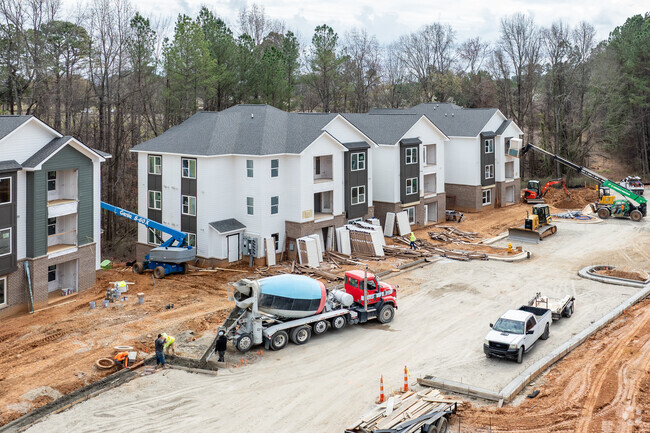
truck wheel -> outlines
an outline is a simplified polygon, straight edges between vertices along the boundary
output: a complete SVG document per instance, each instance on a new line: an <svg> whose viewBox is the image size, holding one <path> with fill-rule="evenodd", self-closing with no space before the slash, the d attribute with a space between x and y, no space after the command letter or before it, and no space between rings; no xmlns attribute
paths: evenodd
<svg viewBox="0 0 650 433"><path fill-rule="evenodd" d="M598 217L602 219L606 219L610 217L610 210L606 207L601 207L597 212Z"/></svg>
<svg viewBox="0 0 650 433"><path fill-rule="evenodd" d="M347 320L345 316L338 316L332 319L331 320L331 324L333 329L335 330L339 330L344 328L346 324Z"/></svg>
<svg viewBox="0 0 650 433"><path fill-rule="evenodd" d="M242 334L238 339L236 343L236 348L241 352L246 352L250 350L253 344L253 342L252 338L250 334Z"/></svg>
<svg viewBox="0 0 650 433"><path fill-rule="evenodd" d="M566 307L564 311L563 312L563 316L567 318L569 318L572 316L574 308L573 304L569 305L571 306Z"/></svg>
<svg viewBox="0 0 650 433"><path fill-rule="evenodd" d="M523 362L524 350L524 346L520 347L517 353L517 363L521 364Z"/></svg>
<svg viewBox="0 0 650 433"><path fill-rule="evenodd" d="M307 326L303 325L297 327L292 330L290 334L290 338L293 343L297 345L301 345L305 344L310 340L311 334L311 329Z"/></svg>
<svg viewBox="0 0 650 433"><path fill-rule="evenodd" d="M181 272L182 274L186 274L188 269L188 264L186 263L184 263L180 266L182 266L182 270Z"/></svg>
<svg viewBox="0 0 650 433"><path fill-rule="evenodd" d="M273 350L277 351L282 349L287 345L288 341L288 334L284 331L277 331L271 338L271 343L270 345Z"/></svg>
<svg viewBox="0 0 650 433"><path fill-rule="evenodd" d="M137 274L142 274L144 270L144 266L143 263L139 262L135 262L132 267L132 271Z"/></svg>
<svg viewBox="0 0 650 433"><path fill-rule="evenodd" d="M158 267L154 268L153 273L154 277L158 279L163 279L165 276L165 269L161 266L156 266Z"/></svg>
<svg viewBox="0 0 650 433"><path fill-rule="evenodd" d="M540 338L543 340L547 340L549 337L550 332L549 325L550 324L546 324L544 333L542 335Z"/></svg>
<svg viewBox="0 0 650 433"><path fill-rule="evenodd" d="M325 333L328 329L328 322L325 320L320 320L312 325L312 331L314 335L320 335Z"/></svg>
<svg viewBox="0 0 650 433"><path fill-rule="evenodd" d="M437 424L437 433L447 433L448 429L448 422L447 418L444 417L440 419Z"/></svg>
<svg viewBox="0 0 650 433"><path fill-rule="evenodd" d="M637 222L641 221L643 217L643 214L638 210L634 210L630 213L630 217L632 221Z"/></svg>
<svg viewBox="0 0 650 433"><path fill-rule="evenodd" d="M392 305L388 304L384 304L381 308L377 317L379 322L383 324L385 324L391 322L394 316L394 309Z"/></svg>

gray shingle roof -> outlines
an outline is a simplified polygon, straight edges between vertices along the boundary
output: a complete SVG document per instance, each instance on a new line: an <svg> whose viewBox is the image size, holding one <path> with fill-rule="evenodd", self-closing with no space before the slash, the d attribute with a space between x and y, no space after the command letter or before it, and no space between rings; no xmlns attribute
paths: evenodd
<svg viewBox="0 0 650 433"><path fill-rule="evenodd" d="M108 159L112 158L112 155L108 153L94 148L90 148L91 150L101 156L106 159Z"/></svg>
<svg viewBox="0 0 650 433"><path fill-rule="evenodd" d="M400 144L405 145L418 145L422 143L422 141L418 138L405 138L401 140L400 139Z"/></svg>
<svg viewBox="0 0 650 433"><path fill-rule="evenodd" d="M360 130L374 142L378 144L391 145L396 144L421 116L414 113L405 113L402 112L398 115L386 114L369 114L347 113L341 115Z"/></svg>
<svg viewBox="0 0 650 433"><path fill-rule="evenodd" d="M495 133L497 135L502 135L505 130L512 122L512 120L511 119L507 119L502 123Z"/></svg>
<svg viewBox="0 0 650 433"><path fill-rule="evenodd" d="M296 154L301 152L315 139L323 133L322 128L334 118L337 114L303 113L289 113L267 105L256 105L246 104L235 106L220 112L198 112L181 124L173 127L159 136L135 146L133 151L147 151L177 153L183 153L191 155L222 155L226 154L265 155L287 153Z"/></svg>
<svg viewBox="0 0 650 433"><path fill-rule="evenodd" d="M242 230L247 227L234 218L227 219L218 221L210 222L209 225L220 233L226 233L238 230Z"/></svg>
<svg viewBox="0 0 650 433"><path fill-rule="evenodd" d="M40 149L33 155L22 163L23 167L28 168L34 168L67 143L67 142L73 138L70 136L65 136L53 139L47 144Z"/></svg>
<svg viewBox="0 0 650 433"><path fill-rule="evenodd" d="M17 161L13 160L6 160L4 161L0 161L0 172L21 170L21 166Z"/></svg>
<svg viewBox="0 0 650 433"><path fill-rule="evenodd" d="M341 143L349 150L367 149L371 147L370 146L367 142L363 141L358 141L360 142L353 142Z"/></svg>
<svg viewBox="0 0 650 433"><path fill-rule="evenodd" d="M5 137L28 120L34 116L28 115L0 115L0 139Z"/></svg>

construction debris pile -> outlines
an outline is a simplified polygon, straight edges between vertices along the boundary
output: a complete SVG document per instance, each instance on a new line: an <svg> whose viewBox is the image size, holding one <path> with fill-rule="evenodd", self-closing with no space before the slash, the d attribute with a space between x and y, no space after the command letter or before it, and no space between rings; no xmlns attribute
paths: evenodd
<svg viewBox="0 0 650 433"><path fill-rule="evenodd" d="M359 432L367 433L378 430L396 429L394 431L404 431L399 428L407 426L400 426L410 421L414 423L412 427L428 422L427 416L442 412L447 414L455 413L459 401L447 399L437 390L431 389L418 392L409 391L397 397L390 397L385 404L371 411L345 430L346 433ZM408 431L421 431L419 430L408 429Z"/></svg>

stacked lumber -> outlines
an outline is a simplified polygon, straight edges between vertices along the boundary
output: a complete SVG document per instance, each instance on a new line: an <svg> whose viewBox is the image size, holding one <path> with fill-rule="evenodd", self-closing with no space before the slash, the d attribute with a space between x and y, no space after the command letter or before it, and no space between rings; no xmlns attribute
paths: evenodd
<svg viewBox="0 0 650 433"><path fill-rule="evenodd" d="M488 256L486 253L471 251L466 251L449 249L439 248L434 248L441 256L452 259L464 261L468 261L473 259L484 260L489 260Z"/></svg>
<svg viewBox="0 0 650 433"><path fill-rule="evenodd" d="M454 411L457 404L462 403L459 401L447 399L437 390L433 389L420 391L416 393L411 391L405 393L399 396L390 397L386 403L374 409L365 415L352 425L345 430L346 433L368 433L375 430L396 428L403 422L414 419L426 414L433 412L450 410ZM408 431L419 431L418 426L414 426Z"/></svg>
<svg viewBox="0 0 650 433"><path fill-rule="evenodd" d="M363 264L357 261L353 260L352 256L337 252L330 251L326 251L324 254L325 259L329 262L339 267L342 265L353 265L358 266Z"/></svg>
<svg viewBox="0 0 650 433"><path fill-rule="evenodd" d="M448 226L439 226L435 228L441 230L436 232L433 231L428 233L431 239L449 243L449 242L468 243L479 243L481 239L476 232L466 232L454 227Z"/></svg>
<svg viewBox="0 0 650 433"><path fill-rule="evenodd" d="M402 258L409 259L415 259L427 257L430 257L436 254L426 249L413 250L408 248L392 245L388 245L384 247L385 256Z"/></svg>
<svg viewBox="0 0 650 433"><path fill-rule="evenodd" d="M315 276L316 277L325 279L330 282L342 280L345 278L341 275L339 275L319 269L300 264L293 261L291 268L290 273L307 275L311 277Z"/></svg>

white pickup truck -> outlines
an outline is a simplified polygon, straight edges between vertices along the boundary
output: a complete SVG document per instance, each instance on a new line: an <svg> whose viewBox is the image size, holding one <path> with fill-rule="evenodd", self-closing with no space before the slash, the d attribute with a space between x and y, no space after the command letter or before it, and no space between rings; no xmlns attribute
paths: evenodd
<svg viewBox="0 0 650 433"><path fill-rule="evenodd" d="M552 311L548 309L529 306L523 306L516 310L509 310L499 318L495 324L490 324L491 329L487 335L484 344L484 352L489 359L491 356L515 359L518 363L522 363L524 354L531 350L539 339L545 340L549 337L552 320Z"/></svg>

